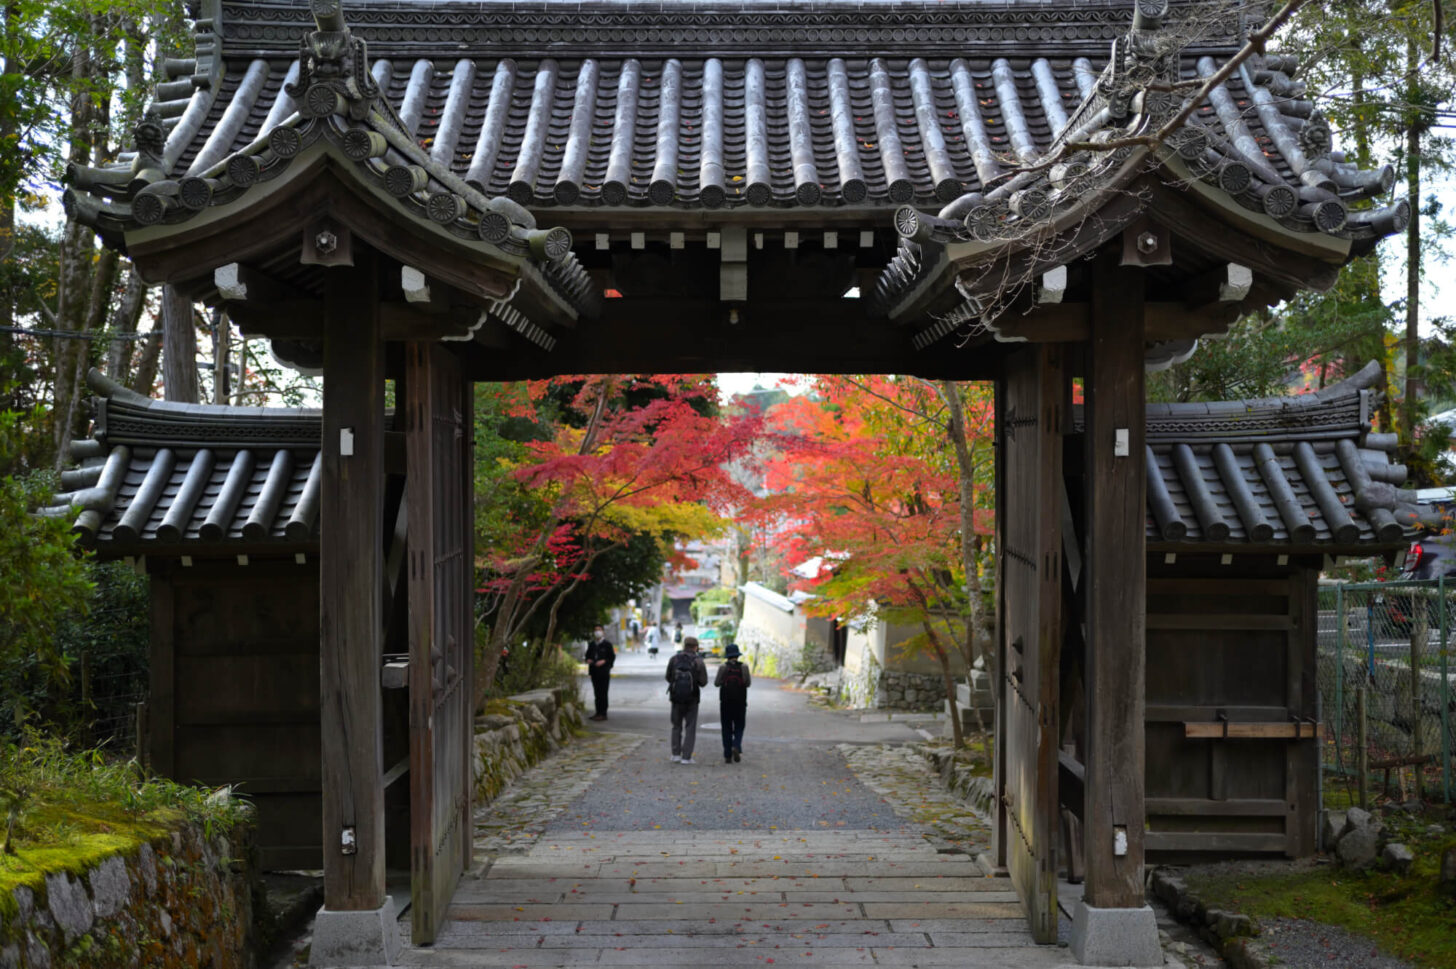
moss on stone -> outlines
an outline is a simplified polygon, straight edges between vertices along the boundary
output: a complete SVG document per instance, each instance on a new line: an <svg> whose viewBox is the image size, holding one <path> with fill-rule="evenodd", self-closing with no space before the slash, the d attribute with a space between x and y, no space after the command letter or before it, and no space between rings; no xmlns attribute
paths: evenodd
<svg viewBox="0 0 1456 969"><path fill-rule="evenodd" d="M129 855L147 843L165 835L183 816L174 809L159 809L137 818L130 817L121 807L108 804L85 805L41 805L27 812L26 826L47 833L49 837L37 843L21 844L14 855L0 855L0 914L13 918L13 890L22 885L35 892L38 902L45 901L45 876L59 872L79 877L112 855Z"/></svg>
<svg viewBox="0 0 1456 969"><path fill-rule="evenodd" d="M1456 898L1440 890L1437 871L1442 851L1456 845L1453 838L1423 839L1412 826L1401 837L1415 851L1416 861L1406 876L1379 870L1355 872L1331 866L1265 875L1231 874L1203 878L1190 873L1187 884L1208 906L1259 918L1301 919L1337 926L1421 967L1456 967Z"/></svg>

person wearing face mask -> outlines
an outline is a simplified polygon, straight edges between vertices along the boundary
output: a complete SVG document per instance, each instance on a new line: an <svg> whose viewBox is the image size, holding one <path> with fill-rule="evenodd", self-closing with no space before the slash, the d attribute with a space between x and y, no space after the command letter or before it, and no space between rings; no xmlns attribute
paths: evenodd
<svg viewBox="0 0 1456 969"><path fill-rule="evenodd" d="M597 624L587 647L585 657L593 689L596 713L590 719L596 721L605 721L607 717L610 671L615 661L615 650L613 644L606 638L604 628Z"/></svg>

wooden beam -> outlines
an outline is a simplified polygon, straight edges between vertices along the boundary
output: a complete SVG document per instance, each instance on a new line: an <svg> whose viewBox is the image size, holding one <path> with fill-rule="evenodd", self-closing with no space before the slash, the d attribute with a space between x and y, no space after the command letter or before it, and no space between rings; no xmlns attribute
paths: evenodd
<svg viewBox="0 0 1456 969"><path fill-rule="evenodd" d="M483 322L484 310L467 305L443 306L438 304L409 302L407 297L406 302L389 301L381 302L379 309L382 338L387 342L401 342L469 339Z"/></svg>
<svg viewBox="0 0 1456 969"><path fill-rule="evenodd" d="M380 668L382 661L383 438L384 386L382 342L380 338L375 261L372 252L356 254L357 268L333 268L326 273L324 315L323 493L329 497L321 509L320 599L321 737L325 908L337 911L378 909L385 900L385 845Z"/></svg>
<svg viewBox="0 0 1456 969"><path fill-rule="evenodd" d="M288 299L277 302L251 301L226 303L227 311L245 337L274 339L320 339L324 332L324 301L315 299Z"/></svg>
<svg viewBox="0 0 1456 969"><path fill-rule="evenodd" d="M1160 851L1242 852L1283 852L1287 837L1282 833L1229 832L1177 832L1155 831L1146 833L1147 850Z"/></svg>
<svg viewBox="0 0 1456 969"><path fill-rule="evenodd" d="M1320 724L1285 722L1184 722L1184 737L1191 739L1324 739L1326 735L1325 725Z"/></svg>
<svg viewBox="0 0 1456 969"><path fill-rule="evenodd" d="M1145 491L1144 270L1119 265L1117 253L1100 255L1094 264L1090 339L1087 350L1086 398L1087 580L1087 777L1085 814L1086 904L1101 908L1131 908L1144 906L1145 636Z"/></svg>
<svg viewBox="0 0 1456 969"><path fill-rule="evenodd" d="M1090 337L1091 304L1084 302L1040 303L1025 313L1009 312L992 324L997 340L1003 342L1057 343L1084 342ZM1212 304L1192 309L1183 302L1151 302L1145 304L1146 340L1150 343L1197 338L1225 333L1240 312L1238 304Z"/></svg>
<svg viewBox="0 0 1456 969"><path fill-rule="evenodd" d="M991 342L973 347L942 346L924 353L913 350L910 333L870 314L868 299L776 299L763 294L739 306L738 323L729 322L728 307L713 298L605 299L602 315L589 324L561 334L553 351L472 352L468 359L470 376L476 380L524 379L563 373L686 372L708 369L761 371L770 363L787 372L844 373L882 372L956 379L993 379L1012 347Z"/></svg>
<svg viewBox="0 0 1456 969"><path fill-rule="evenodd" d="M377 302L381 338L386 342L418 340L463 340L471 338L481 323L482 308L465 305L451 306L395 300L381 300ZM315 299L286 299L279 302L232 302L227 304L228 312L246 337L292 340L301 339L322 339L324 334L324 301Z"/></svg>
<svg viewBox="0 0 1456 969"><path fill-rule="evenodd" d="M1203 798L1150 798L1146 799L1147 813L1151 815L1254 817L1267 816L1284 816L1291 809L1284 800L1273 798L1249 798L1218 800Z"/></svg>

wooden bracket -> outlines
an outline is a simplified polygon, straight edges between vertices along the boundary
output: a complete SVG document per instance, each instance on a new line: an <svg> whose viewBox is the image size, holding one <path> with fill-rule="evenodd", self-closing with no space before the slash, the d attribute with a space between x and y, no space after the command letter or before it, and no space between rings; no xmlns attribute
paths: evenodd
<svg viewBox="0 0 1456 969"><path fill-rule="evenodd" d="M308 298L306 294L289 284L249 266L234 262L216 268L212 276L220 298L226 302L249 302L254 304L277 303Z"/></svg>
<svg viewBox="0 0 1456 969"><path fill-rule="evenodd" d="M1248 267L1235 263L1228 263L1216 267L1190 280L1186 287L1187 305L1191 308L1199 308L1213 304L1241 302L1248 296L1253 284L1253 273Z"/></svg>

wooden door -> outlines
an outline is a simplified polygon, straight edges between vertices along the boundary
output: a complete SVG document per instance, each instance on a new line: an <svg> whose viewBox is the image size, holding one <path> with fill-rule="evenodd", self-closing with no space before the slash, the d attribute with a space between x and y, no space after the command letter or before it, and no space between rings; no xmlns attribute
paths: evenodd
<svg viewBox="0 0 1456 969"><path fill-rule="evenodd" d="M1042 346L1026 350L1011 359L1002 389L1001 457L1004 467L1002 575L1004 603L1001 679L1003 767L1004 839L1008 871L1027 911L1032 933L1039 943L1055 943L1057 936L1057 785L1058 677L1061 636L1062 575L1060 526L1062 477L1061 438L1063 380L1060 347Z"/></svg>
<svg viewBox="0 0 1456 969"><path fill-rule="evenodd" d="M463 379L459 359L436 343L407 344L406 399L410 661L409 665L411 814L412 934L415 945L433 942L460 876L470 862L472 842L472 638L473 538L471 385Z"/></svg>

